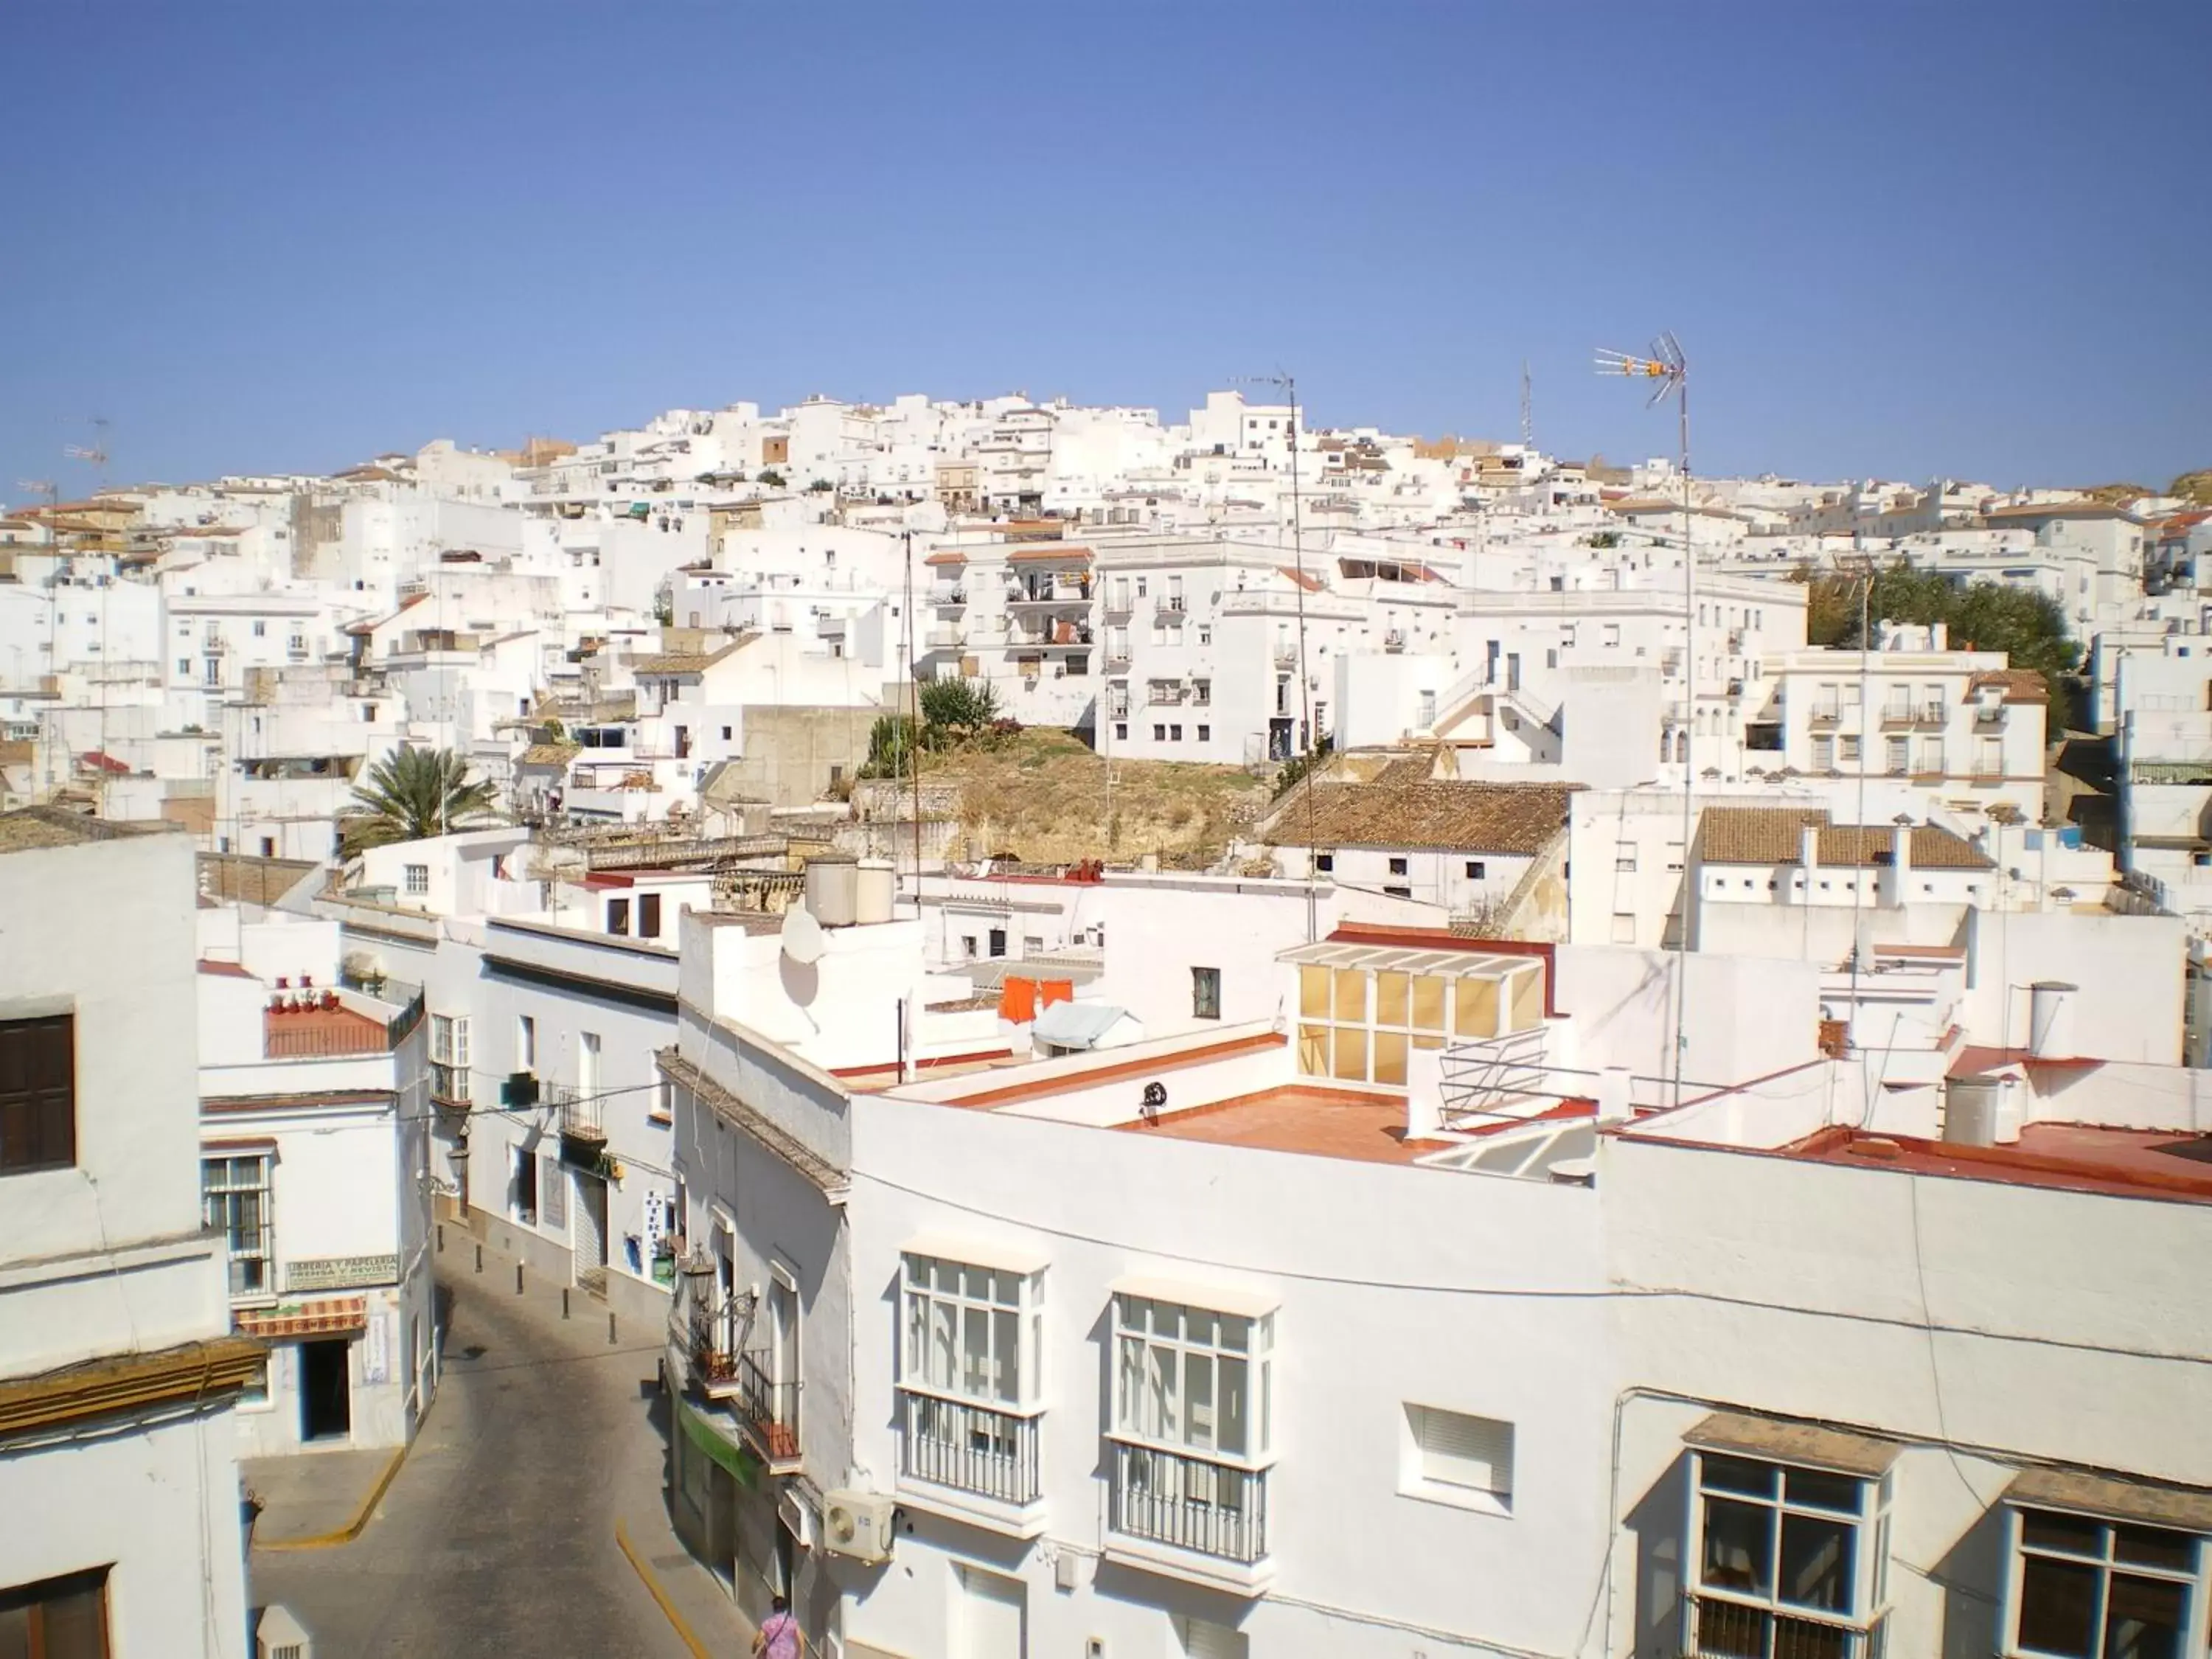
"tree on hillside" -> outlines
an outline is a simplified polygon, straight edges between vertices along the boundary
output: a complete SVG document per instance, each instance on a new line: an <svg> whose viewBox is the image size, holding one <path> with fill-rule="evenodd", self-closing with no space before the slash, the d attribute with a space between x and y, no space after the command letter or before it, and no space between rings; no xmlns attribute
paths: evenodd
<svg viewBox="0 0 2212 1659"><path fill-rule="evenodd" d="M1864 607L1869 623L1945 624L1951 648L2004 652L2013 666L2042 673L2051 693L2050 734L2054 738L2066 728L2071 700L2067 682L2079 666L2080 647L2068 636L2066 617L2057 603L2041 592L1986 580L1956 586L1938 573L1916 569L1902 560L1872 572L1869 578L1842 574L1802 576L1808 583L1808 639L1811 644L1854 649L1860 644L1861 580L1870 580Z"/></svg>
<svg viewBox="0 0 2212 1659"><path fill-rule="evenodd" d="M919 688L919 698L923 718L931 727L979 729L988 726L999 716L999 705L994 689L987 679L949 676L926 681Z"/></svg>
<svg viewBox="0 0 2212 1659"><path fill-rule="evenodd" d="M887 714L878 717L871 729L868 755L860 771L864 778L894 778L905 775L909 769L909 760L918 744L915 724L905 715Z"/></svg>
<svg viewBox="0 0 2212 1659"><path fill-rule="evenodd" d="M455 829L480 826L495 814L495 791L489 781L470 779L466 762L447 750L400 749L372 766L367 782L354 789L355 806L340 815L344 846L349 854L368 848L432 837Z"/></svg>

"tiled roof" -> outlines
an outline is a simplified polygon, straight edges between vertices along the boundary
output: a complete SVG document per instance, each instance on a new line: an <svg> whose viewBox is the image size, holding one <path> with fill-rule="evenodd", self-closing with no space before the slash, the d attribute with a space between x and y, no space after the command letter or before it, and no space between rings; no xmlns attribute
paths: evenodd
<svg viewBox="0 0 2212 1659"><path fill-rule="evenodd" d="M1416 781L1401 783L1322 784L1286 803L1266 833L1269 845L1328 848L1346 846L1434 848L1503 854L1534 854L1550 842L1565 823L1571 786L1558 784L1504 784L1457 781Z"/></svg>
<svg viewBox="0 0 2212 1659"><path fill-rule="evenodd" d="M738 648L737 641L710 653L691 652L665 653L639 656L630 661L631 671L637 675L677 675L698 673Z"/></svg>
<svg viewBox="0 0 2212 1659"><path fill-rule="evenodd" d="M1977 672L1969 682L1968 693L1990 686L2002 688L2002 702L2009 704L2047 704L2049 700L2048 686L2039 670L2009 668Z"/></svg>
<svg viewBox="0 0 2212 1659"><path fill-rule="evenodd" d="M1993 520L2059 517L2110 520L2125 519L2130 515L2121 507L2114 504L2083 500L2066 502L2042 502L2009 505L1986 508L1982 515L1985 520Z"/></svg>
<svg viewBox="0 0 2212 1659"><path fill-rule="evenodd" d="M554 742L532 744L517 758L516 764L536 766L562 766L580 751L580 745Z"/></svg>
<svg viewBox="0 0 2212 1659"><path fill-rule="evenodd" d="M1699 852L1704 863L1730 865L1796 866L1800 861L1802 830L1808 826L1819 828L1816 856L1823 866L1868 867L1892 850L1895 827L1831 824L1826 809L1711 807L1702 815ZM1995 867L1990 860L1968 842L1941 826L1917 823L1911 829L1910 857L1916 868L1979 870Z"/></svg>

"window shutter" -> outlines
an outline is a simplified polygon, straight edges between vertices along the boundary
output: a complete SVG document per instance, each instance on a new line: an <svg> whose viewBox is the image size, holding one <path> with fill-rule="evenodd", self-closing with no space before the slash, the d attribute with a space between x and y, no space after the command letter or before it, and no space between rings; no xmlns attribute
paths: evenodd
<svg viewBox="0 0 2212 1659"><path fill-rule="evenodd" d="M1178 1618L1177 1626L1185 1659L1249 1659L1249 1638L1245 1633L1212 1621L1196 1618Z"/></svg>
<svg viewBox="0 0 2212 1659"><path fill-rule="evenodd" d="M0 1170L68 1166L76 1161L74 1097L74 1016L64 1015L0 1024Z"/></svg>
<svg viewBox="0 0 2212 1659"><path fill-rule="evenodd" d="M1415 1437L1420 1450L1422 1477L1427 1480L1491 1492L1504 1498L1511 1495L1514 1429L1511 1424L1417 1405L1410 1408Z"/></svg>
<svg viewBox="0 0 2212 1659"><path fill-rule="evenodd" d="M566 1172L557 1160L547 1156L542 1160L540 1206L544 1225L547 1230L558 1231L565 1228L568 1223L565 1212Z"/></svg>

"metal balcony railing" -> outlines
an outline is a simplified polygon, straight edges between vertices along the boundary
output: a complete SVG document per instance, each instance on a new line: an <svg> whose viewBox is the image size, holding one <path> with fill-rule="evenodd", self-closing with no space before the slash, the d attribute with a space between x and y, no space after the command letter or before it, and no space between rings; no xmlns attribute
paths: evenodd
<svg viewBox="0 0 2212 1659"><path fill-rule="evenodd" d="M766 1348L739 1353L736 1363L737 1402L739 1413L771 1465L793 1462L798 1458L797 1414L799 1384L796 1380L776 1382L769 1375L771 1358Z"/></svg>
<svg viewBox="0 0 2212 1659"><path fill-rule="evenodd" d="M1037 1419L911 1392L902 1395L902 1474L1017 1506L1033 1503L1040 1497Z"/></svg>
<svg viewBox="0 0 2212 1659"><path fill-rule="evenodd" d="M1864 1626L1814 1614L1780 1611L1694 1592L1685 1597L1685 1659L1870 1659L1880 1651L1878 1638L1882 1620L1879 1616Z"/></svg>
<svg viewBox="0 0 2212 1659"><path fill-rule="evenodd" d="M1110 1526L1122 1534L1249 1565L1267 1555L1266 1472L1244 1470L1206 1459L1116 1442L1113 1447Z"/></svg>

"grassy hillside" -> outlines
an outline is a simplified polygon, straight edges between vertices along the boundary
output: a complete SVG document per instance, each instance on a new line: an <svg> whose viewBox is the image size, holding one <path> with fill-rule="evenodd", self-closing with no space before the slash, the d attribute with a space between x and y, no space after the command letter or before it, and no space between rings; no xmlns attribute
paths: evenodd
<svg viewBox="0 0 2212 1659"><path fill-rule="evenodd" d="M1035 863L1099 858L1121 861L1156 852L1164 866L1191 867L1212 863L1225 848L1233 833L1255 821L1268 799L1268 786L1238 768L1176 763L1115 760L1109 821L1105 763L1086 745L1065 732L1032 727L1001 747L931 755L923 764L926 785L958 784L966 857L1008 851Z"/></svg>

